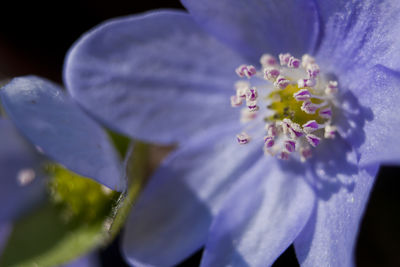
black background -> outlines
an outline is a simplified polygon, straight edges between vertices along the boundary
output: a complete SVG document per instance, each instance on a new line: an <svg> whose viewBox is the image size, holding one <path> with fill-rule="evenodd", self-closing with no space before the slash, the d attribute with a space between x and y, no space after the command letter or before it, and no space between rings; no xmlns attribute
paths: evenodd
<svg viewBox="0 0 400 267"><path fill-rule="evenodd" d="M83 33L102 21L118 16L123 16L159 8L183 8L178 1L128 1L116 0L110 1L96 0L74 1L13 1L8 3L4 1L0 7L0 76L9 78L22 75L31 74L39 75L60 83L64 56L71 44ZM358 266L400 266L400 233L399 229L400 223L400 181L399 183L400 169L393 167L385 167L381 169L362 224L357 245L356 258ZM100 256L103 266L126 266L119 254L119 238L111 246L100 251ZM274 266L298 266L292 246L278 259ZM201 256L201 250L191 258L179 266L198 266Z"/></svg>

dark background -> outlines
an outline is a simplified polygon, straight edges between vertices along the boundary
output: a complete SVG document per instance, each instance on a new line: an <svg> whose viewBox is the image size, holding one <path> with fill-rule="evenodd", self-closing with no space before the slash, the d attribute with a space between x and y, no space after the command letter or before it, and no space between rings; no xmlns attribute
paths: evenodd
<svg viewBox="0 0 400 267"><path fill-rule="evenodd" d="M118 16L122 16L159 8L183 8L178 1L129 1L115 0L111 1L95 0L80 1L74 0L72 1L12 1L12 3L2 3L0 19L0 77L7 78L29 74L39 75L61 83L63 59L67 50L80 35L102 21ZM356 257L358 266L400 266L400 233L399 229L400 223L400 181L399 183L400 169L393 167L385 167L381 169L362 224L357 245ZM120 256L119 251L119 242L118 238L111 246L100 251L100 256L103 266L126 266ZM278 259L274 266L298 266L292 246ZM181 266L198 266L201 255L201 251L180 265Z"/></svg>

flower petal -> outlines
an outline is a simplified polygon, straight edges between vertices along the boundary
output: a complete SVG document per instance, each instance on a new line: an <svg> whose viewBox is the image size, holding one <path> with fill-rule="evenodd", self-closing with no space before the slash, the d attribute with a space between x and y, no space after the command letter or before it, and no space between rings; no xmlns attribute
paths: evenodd
<svg viewBox="0 0 400 267"><path fill-rule="evenodd" d="M45 180L39 169L41 160L39 156L34 150L18 133L10 121L4 119L0 119L0 185L0 203L2 203L0 210L0 223L14 220L25 211L30 209L41 200L45 191Z"/></svg>
<svg viewBox="0 0 400 267"><path fill-rule="evenodd" d="M316 212L294 243L296 252L301 266L342 266L344 267L353 265L354 247L360 220L363 212L378 169L377 164L361 171L357 174L347 178L355 181L353 190L343 187L338 192L333 194L327 199L320 197L317 206Z"/></svg>
<svg viewBox="0 0 400 267"><path fill-rule="evenodd" d="M214 126L238 119L237 110L230 109L229 96L234 93L233 86L236 77L233 70L244 62L239 56L201 30L187 13L175 11L158 11L152 13L113 20L102 24L85 35L69 50L64 69L64 79L67 87L73 97L87 110L112 128L129 136L152 142L169 143L181 141L194 134L205 130L204 125Z"/></svg>
<svg viewBox="0 0 400 267"><path fill-rule="evenodd" d="M62 266L63 267L98 267L102 266L100 263L100 261L97 254L95 253L91 253L77 259L69 263Z"/></svg>
<svg viewBox="0 0 400 267"><path fill-rule="evenodd" d="M343 1L333 1L319 0L318 4L320 11L324 34L318 54L318 61L322 62L326 65L330 64L333 69L340 69L344 74L353 68L358 68L362 66L366 66L370 67L376 64L381 64L400 71L400 62L399 58L400 52L400 18L398 15L400 11L400 2L388 0L379 1L371 0Z"/></svg>
<svg viewBox="0 0 400 267"><path fill-rule="evenodd" d="M360 73L352 73L358 78L354 80L347 76L348 81L343 82L349 86L349 92L346 93L343 104L347 110L346 118L339 123L341 133L357 150L360 155L360 164L365 165L380 162L395 164L400 164L400 118L398 115L400 112L400 106L398 102L400 98L400 73L387 68L381 65L378 65L368 70L360 70Z"/></svg>
<svg viewBox="0 0 400 267"><path fill-rule="evenodd" d="M212 0L180 0L183 4L200 24L217 37L231 45L240 52L257 62L263 53L270 53L277 56L279 53L290 52L297 56L301 56L304 53L313 51L319 32L319 23L317 10L313 1L299 0L301 1L283 0L276 1L264 0L251 0L243 1L221 0L216 1Z"/></svg>
<svg viewBox="0 0 400 267"><path fill-rule="evenodd" d="M124 234L123 245L124 254L129 263L136 266L173 266L197 250L205 243L209 227L213 216L220 207L224 198L230 187L262 155L261 142L252 142L242 146L236 143L232 129L228 131L209 133L192 139L168 157L151 179L149 184L142 193L137 204L133 209Z"/></svg>
<svg viewBox="0 0 400 267"><path fill-rule="evenodd" d="M307 222L315 204L315 196L311 187L299 176L291 175L275 165L266 165L264 157L250 170L244 175L226 200L224 206L213 222L203 257L202 266L270 266L281 253L290 245Z"/></svg>
<svg viewBox="0 0 400 267"><path fill-rule="evenodd" d="M113 189L120 190L124 189L125 182L121 173L122 168L115 150L103 129L89 117L56 85L46 80L32 76L15 78L1 90L1 97L5 110L16 126L34 145L38 147L48 156L78 174L91 178Z"/></svg>

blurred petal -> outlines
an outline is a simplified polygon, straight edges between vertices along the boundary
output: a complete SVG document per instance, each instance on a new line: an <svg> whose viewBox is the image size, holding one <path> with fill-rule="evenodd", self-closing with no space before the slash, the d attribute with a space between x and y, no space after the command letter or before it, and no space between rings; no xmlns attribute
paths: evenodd
<svg viewBox="0 0 400 267"><path fill-rule="evenodd" d="M315 196L313 190L300 176L292 175L283 171L276 165L266 164L265 158L261 158L241 179L226 201L221 212L216 217L211 227L203 258L202 266L271 266L275 260L293 241L306 224L312 212L315 201Z"/></svg>
<svg viewBox="0 0 400 267"><path fill-rule="evenodd" d="M104 23L83 36L70 50L65 62L64 80L72 96L89 112L112 128L129 136L152 142L169 143L181 141L196 133L206 130L204 125L213 126L229 122L238 118L237 111L230 108L229 95L234 94L233 85L236 79L234 68L244 62L240 57L202 31L187 13L175 11L159 11L142 15L122 18Z"/></svg>
<svg viewBox="0 0 400 267"><path fill-rule="evenodd" d="M38 147L48 156L73 171L81 175L92 178L101 183L113 189L122 190L125 185L121 172L121 166L117 154L103 129L89 117L56 85L46 80L32 76L14 79L0 91L4 107L8 115L13 121L17 127L34 145Z"/></svg>
<svg viewBox="0 0 400 267"><path fill-rule="evenodd" d="M75 260L67 264L62 266L63 267L98 267L102 266L99 259L98 255L95 253L91 253Z"/></svg>
<svg viewBox="0 0 400 267"><path fill-rule="evenodd" d="M358 231L361 218L378 169L378 165L376 165L360 171L357 175L349 176L348 180L354 180L354 189L343 187L336 193L330 193L330 198L319 197L316 211L313 215L304 229L294 243L297 256L301 266L339 266L344 267L353 265L354 249L355 242Z"/></svg>
<svg viewBox="0 0 400 267"><path fill-rule="evenodd" d="M339 123L341 134L356 148L360 155L360 164L365 165L382 162L393 164L400 164L400 140L399 136L400 128L400 107L399 103L400 95L400 73L387 68L381 65L378 65L369 70L363 70L358 73L352 73L358 79L352 80L349 76L345 84L349 86L349 91L344 99L343 103L347 105L346 118Z"/></svg>
<svg viewBox="0 0 400 267"><path fill-rule="evenodd" d="M302 0L298 1L288 0L251 0L243 1L221 0L216 1L212 0L180 0L183 4L200 24L208 31L235 48L240 52L249 57L256 63L263 53L270 53L274 55L281 53L289 52L300 57L303 53L312 52L316 44L319 31L318 13L315 5L313 1Z"/></svg>
<svg viewBox="0 0 400 267"><path fill-rule="evenodd" d="M45 181L43 176L39 169L40 162L40 158L34 150L18 133L10 121L4 119L0 119L0 203L2 203L0 210L0 223L7 221L12 221L22 213L35 205L44 197L45 191Z"/></svg>
<svg viewBox="0 0 400 267"><path fill-rule="evenodd" d="M321 46L318 52L318 61L322 62L326 65L330 64L333 70L340 70L345 73L354 68L355 69L364 66L370 67L376 64L381 64L400 71L400 62L399 58L400 50L400 18L398 15L400 11L400 1L392 0L374 1L376 0L361 0L351 1L341 0L333 1L319 0L318 5L320 9L321 19L323 23L323 36Z"/></svg>
<svg viewBox="0 0 400 267"><path fill-rule="evenodd" d="M178 263L201 247L205 243L212 218L215 213L221 206L229 189L262 155L261 142L252 142L243 146L237 144L231 128L231 131L215 132L210 132L206 135L197 136L170 155L150 180L149 184L142 193L128 220L123 242L123 251L128 262L135 266L171 266Z"/></svg>

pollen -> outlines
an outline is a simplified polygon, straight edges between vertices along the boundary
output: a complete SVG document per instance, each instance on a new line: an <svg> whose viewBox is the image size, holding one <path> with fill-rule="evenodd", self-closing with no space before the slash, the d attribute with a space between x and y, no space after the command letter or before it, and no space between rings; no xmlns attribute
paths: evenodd
<svg viewBox="0 0 400 267"><path fill-rule="evenodd" d="M268 54L262 55L260 62L262 67L259 71L253 65L241 65L235 70L239 77L246 79L238 81L235 85L236 94L231 97L231 105L236 108L244 105L241 115L240 121L246 123L262 115L265 124L264 149L265 154L276 156L283 160L287 160L291 157L299 158L303 162L312 156L312 150L320 144L322 140L335 138L336 128L332 123L338 89L338 81L330 80L320 73L320 68L313 57L306 54L299 59L287 53L278 55L278 59ZM238 144L248 144L252 139L248 133L244 131L237 135ZM253 86L251 82L255 78L257 86Z"/></svg>

